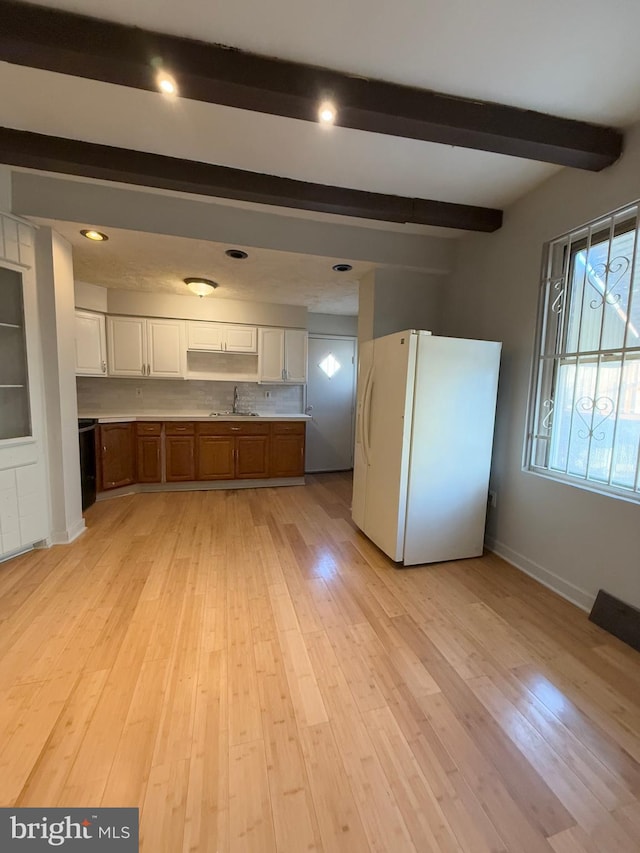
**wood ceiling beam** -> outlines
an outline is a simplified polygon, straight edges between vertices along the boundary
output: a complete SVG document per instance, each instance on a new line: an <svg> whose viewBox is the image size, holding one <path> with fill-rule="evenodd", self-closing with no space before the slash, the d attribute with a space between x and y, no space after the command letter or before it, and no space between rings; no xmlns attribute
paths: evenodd
<svg viewBox="0 0 640 853"><path fill-rule="evenodd" d="M145 152L0 127L0 162L14 166L215 197L393 222L419 224L476 231L493 232L502 225L502 210L384 194L318 184Z"/></svg>
<svg viewBox="0 0 640 853"><path fill-rule="evenodd" d="M339 126L491 152L596 171L612 164L621 155L623 136L618 130L503 105L466 99L382 81L358 77L318 67L255 55L231 48L159 33L11 0L0 0L0 60L22 65L156 92L157 67L165 67L177 81L180 97L315 122L320 101L330 97L337 105Z"/></svg>

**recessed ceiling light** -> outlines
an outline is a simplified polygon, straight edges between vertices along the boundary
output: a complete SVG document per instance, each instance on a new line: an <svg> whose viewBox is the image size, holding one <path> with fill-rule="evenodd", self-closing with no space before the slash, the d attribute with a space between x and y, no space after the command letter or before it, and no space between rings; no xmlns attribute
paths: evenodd
<svg viewBox="0 0 640 853"><path fill-rule="evenodd" d="M184 278L184 282L191 291L200 297L211 294L218 285L216 282L203 278L195 277Z"/></svg>
<svg viewBox="0 0 640 853"><path fill-rule="evenodd" d="M82 236L90 240L97 242L101 242L106 241L109 239L107 235L103 233L93 229L82 229L80 232Z"/></svg>
<svg viewBox="0 0 640 853"><path fill-rule="evenodd" d="M348 272L352 270L352 265L345 263L339 263L332 266L332 269L337 272Z"/></svg>
<svg viewBox="0 0 640 853"><path fill-rule="evenodd" d="M174 79L169 75L163 72L158 74L156 79L158 87L163 94L170 95L177 95L177 86Z"/></svg>
<svg viewBox="0 0 640 853"><path fill-rule="evenodd" d="M242 250L238 249L229 249L224 252L229 257L235 259L245 259L248 257L248 253Z"/></svg>
<svg viewBox="0 0 640 853"><path fill-rule="evenodd" d="M319 106L318 116L320 123L326 125L332 125L334 122L337 114L335 106L329 101L325 101Z"/></svg>

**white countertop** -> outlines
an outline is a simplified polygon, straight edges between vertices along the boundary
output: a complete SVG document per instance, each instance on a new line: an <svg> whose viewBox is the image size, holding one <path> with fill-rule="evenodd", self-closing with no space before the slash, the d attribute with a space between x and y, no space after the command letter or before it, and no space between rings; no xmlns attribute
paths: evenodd
<svg viewBox="0 0 640 853"><path fill-rule="evenodd" d="M306 421L311 419L309 415L303 414L259 414L254 416L226 415L221 414L213 416L201 411L182 412L155 411L139 414L108 412L79 412L77 417L95 419L102 423L149 421L246 421L250 422L259 421Z"/></svg>

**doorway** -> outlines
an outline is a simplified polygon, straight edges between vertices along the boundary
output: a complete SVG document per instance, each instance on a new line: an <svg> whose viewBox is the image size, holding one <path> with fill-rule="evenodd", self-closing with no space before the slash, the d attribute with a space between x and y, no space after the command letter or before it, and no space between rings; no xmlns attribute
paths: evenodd
<svg viewBox="0 0 640 853"><path fill-rule="evenodd" d="M305 471L312 472L347 470L353 468L353 438L354 424L356 339L352 337L336 337L318 334L309 336L308 355L307 413L312 416L307 425L306 454Z"/></svg>

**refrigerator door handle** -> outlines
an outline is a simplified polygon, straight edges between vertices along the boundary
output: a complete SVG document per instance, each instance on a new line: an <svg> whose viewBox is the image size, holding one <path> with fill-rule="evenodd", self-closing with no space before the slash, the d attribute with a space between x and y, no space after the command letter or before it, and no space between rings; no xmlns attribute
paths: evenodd
<svg viewBox="0 0 640 853"><path fill-rule="evenodd" d="M364 433L363 429L364 415L364 409L367 393L368 386L373 366L371 365L368 370L364 382L362 396L357 405L356 414L356 442L364 447Z"/></svg>
<svg viewBox="0 0 640 853"><path fill-rule="evenodd" d="M371 402L373 386L373 365L370 370L364 396L363 405L362 442L366 463L370 465L370 422Z"/></svg>

